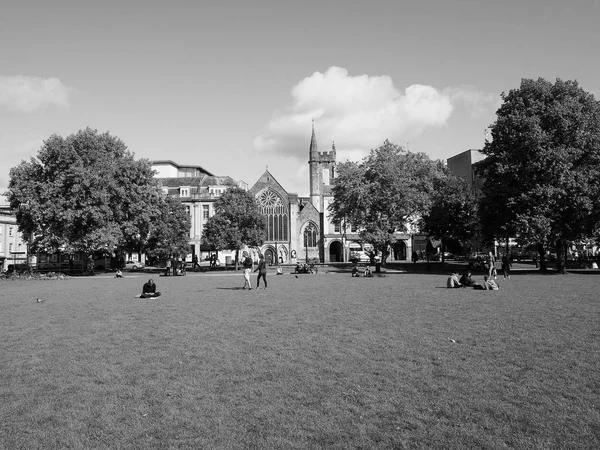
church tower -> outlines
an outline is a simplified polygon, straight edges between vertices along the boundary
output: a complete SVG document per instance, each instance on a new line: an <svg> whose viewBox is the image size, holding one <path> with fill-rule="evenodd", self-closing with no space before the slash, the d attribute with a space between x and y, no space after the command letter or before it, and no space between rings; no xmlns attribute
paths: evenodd
<svg viewBox="0 0 600 450"><path fill-rule="evenodd" d="M334 143L330 152L319 152L315 132L313 119L312 132L309 153L310 198L312 203L317 210L321 213L325 212L324 196L330 195L331 189L331 185L333 181L336 158L336 151Z"/></svg>

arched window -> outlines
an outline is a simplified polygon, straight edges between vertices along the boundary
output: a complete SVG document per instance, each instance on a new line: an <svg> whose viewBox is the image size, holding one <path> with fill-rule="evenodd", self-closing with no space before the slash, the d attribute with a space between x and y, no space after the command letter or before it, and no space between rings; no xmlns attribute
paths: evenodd
<svg viewBox="0 0 600 450"><path fill-rule="evenodd" d="M289 219L288 208L279 195L271 189L266 189L258 194L257 199L259 205L259 209L262 215L266 216L267 222L267 241L288 241Z"/></svg>
<svg viewBox="0 0 600 450"><path fill-rule="evenodd" d="M305 228L303 233L304 241L304 247L317 247L317 230L316 226L312 223L309 223Z"/></svg>

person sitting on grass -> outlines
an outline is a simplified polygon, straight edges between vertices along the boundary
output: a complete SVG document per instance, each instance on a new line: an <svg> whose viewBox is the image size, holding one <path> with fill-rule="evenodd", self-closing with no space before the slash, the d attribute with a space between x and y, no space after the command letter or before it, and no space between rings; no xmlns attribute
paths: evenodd
<svg viewBox="0 0 600 450"><path fill-rule="evenodd" d="M447 282L447 287L450 288L458 288L462 287L462 286L459 279L458 273L452 273L450 277L448 277Z"/></svg>
<svg viewBox="0 0 600 450"><path fill-rule="evenodd" d="M143 289L140 298L155 298L160 296L161 294L160 292L156 292L156 286L153 280L149 278L149 281L143 285Z"/></svg>
<svg viewBox="0 0 600 450"><path fill-rule="evenodd" d="M364 272L364 276L367 277L371 277L373 276L371 271L369 267L367 265Z"/></svg>
<svg viewBox="0 0 600 450"><path fill-rule="evenodd" d="M471 287L475 284L472 278L471 271L467 269L463 274L460 279L459 282L463 287Z"/></svg>
<svg viewBox="0 0 600 450"><path fill-rule="evenodd" d="M499 286L494 279L488 276L484 276L484 281L483 286L485 290L499 290Z"/></svg>
<svg viewBox="0 0 600 450"><path fill-rule="evenodd" d="M123 275L121 269L117 269L116 271L115 278L123 278Z"/></svg>

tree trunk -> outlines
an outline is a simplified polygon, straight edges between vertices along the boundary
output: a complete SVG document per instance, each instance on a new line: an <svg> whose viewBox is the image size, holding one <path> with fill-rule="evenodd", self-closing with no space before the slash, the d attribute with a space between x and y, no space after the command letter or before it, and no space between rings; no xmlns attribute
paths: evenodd
<svg viewBox="0 0 600 450"><path fill-rule="evenodd" d="M559 239L556 242L556 253L557 251L556 260L556 265L557 273L564 274L566 273L566 270L564 262L565 258L564 255L565 245L564 241L563 241Z"/></svg>
<svg viewBox="0 0 600 450"><path fill-rule="evenodd" d="M235 268L236 272L238 270L239 258L239 249L236 249L235 260Z"/></svg>
<svg viewBox="0 0 600 450"><path fill-rule="evenodd" d="M442 266L445 262L444 252L445 248L444 243L444 239L442 236L440 240L441 244L441 260Z"/></svg>
<svg viewBox="0 0 600 450"><path fill-rule="evenodd" d="M543 244L539 243L538 244L538 249L540 265L540 269L539 267L540 272L545 273L547 272L547 267L545 255L545 249Z"/></svg>

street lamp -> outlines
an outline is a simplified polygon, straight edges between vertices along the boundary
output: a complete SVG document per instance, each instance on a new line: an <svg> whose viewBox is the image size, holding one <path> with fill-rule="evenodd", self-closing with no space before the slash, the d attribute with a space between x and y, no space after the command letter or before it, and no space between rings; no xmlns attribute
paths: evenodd
<svg viewBox="0 0 600 450"><path fill-rule="evenodd" d="M313 236L315 230L313 225L312 223L307 225L304 232L304 237L306 256L306 264L309 264L308 251L309 243L312 243L312 234Z"/></svg>

